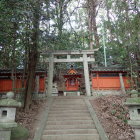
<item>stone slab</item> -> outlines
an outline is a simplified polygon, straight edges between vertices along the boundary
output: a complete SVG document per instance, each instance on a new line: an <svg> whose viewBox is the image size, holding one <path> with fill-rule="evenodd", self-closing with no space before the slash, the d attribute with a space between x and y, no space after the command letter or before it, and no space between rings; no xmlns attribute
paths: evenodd
<svg viewBox="0 0 140 140"><path fill-rule="evenodd" d="M82 117L84 116L76 117L66 117L62 116L64 117L52 117L48 118L48 121L59 121L72 120L70 121L75 120L92 120L90 116L86 116Z"/></svg>
<svg viewBox="0 0 140 140"><path fill-rule="evenodd" d="M66 130L45 130L43 134L44 135L55 135L68 134L98 134L97 130L95 129L68 129Z"/></svg>
<svg viewBox="0 0 140 140"><path fill-rule="evenodd" d="M56 114L67 113L90 113L86 110L64 110L60 111L62 110L58 111L57 110L55 111L49 111L50 114L54 114L58 113Z"/></svg>
<svg viewBox="0 0 140 140"><path fill-rule="evenodd" d="M11 135L11 131L0 131L0 140L10 140Z"/></svg>
<svg viewBox="0 0 140 140"><path fill-rule="evenodd" d="M90 114L82 114L78 113L80 114L59 114L53 115L55 114L49 114L48 117L81 117L81 116L85 117L87 117L85 116L90 117Z"/></svg>
<svg viewBox="0 0 140 140"><path fill-rule="evenodd" d="M99 140L99 135L95 126L94 122L91 117L90 112L89 114L88 108L83 97L81 98L82 97L77 98L75 95L76 98L71 97L61 98L57 97L53 97L54 99L48 113L47 117L47 121L45 125L44 130L42 133L42 138L41 140ZM40 140L40 137L39 139L33 139L36 140ZM66 102L66 106L65 104Z"/></svg>
<svg viewBox="0 0 140 140"><path fill-rule="evenodd" d="M136 129L134 130L135 134L135 140L140 140L140 129Z"/></svg>
<svg viewBox="0 0 140 140"><path fill-rule="evenodd" d="M44 135L41 140L99 140L99 135L97 134L93 134L91 135L87 134L89 135L84 135L80 134L82 135L56 135L58 136L52 135L46 136Z"/></svg>
<svg viewBox="0 0 140 140"><path fill-rule="evenodd" d="M69 121L47 121L47 125L73 125L86 124L93 124L93 121L91 120L73 120Z"/></svg>
<svg viewBox="0 0 140 140"><path fill-rule="evenodd" d="M109 140L100 122L98 119L98 118L93 108L88 99L85 99L85 101L87 105L92 118L93 119L98 132L101 139L102 140Z"/></svg>
<svg viewBox="0 0 140 140"><path fill-rule="evenodd" d="M17 127L17 123L15 122L10 122L6 123L4 122L0 122L0 130L13 128L16 127Z"/></svg>
<svg viewBox="0 0 140 140"><path fill-rule="evenodd" d="M65 129L63 130L68 129L94 129L95 128L94 124L79 124L77 125L47 125L45 129L46 130L54 130Z"/></svg>

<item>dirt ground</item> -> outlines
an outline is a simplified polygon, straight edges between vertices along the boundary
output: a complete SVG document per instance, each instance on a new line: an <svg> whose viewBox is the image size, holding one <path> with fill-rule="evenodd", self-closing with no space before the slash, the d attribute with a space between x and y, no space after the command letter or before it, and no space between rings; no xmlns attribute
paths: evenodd
<svg viewBox="0 0 140 140"><path fill-rule="evenodd" d="M100 121L106 132L110 140L134 140L134 133L131 127L127 123L129 119L129 117L128 108L125 106L123 104L128 96L126 95L111 95L107 96L102 96L90 101L94 108Z"/></svg>
<svg viewBox="0 0 140 140"><path fill-rule="evenodd" d="M47 103L46 100L34 100L30 109L29 112L24 112L24 110L20 108L18 109L17 110L16 118L16 122L20 123L23 126L29 130L29 136L28 140L33 140L34 134L35 134L35 130L38 124L40 124L37 122L39 122L41 117L40 114L43 114L44 110L45 110L46 104Z"/></svg>

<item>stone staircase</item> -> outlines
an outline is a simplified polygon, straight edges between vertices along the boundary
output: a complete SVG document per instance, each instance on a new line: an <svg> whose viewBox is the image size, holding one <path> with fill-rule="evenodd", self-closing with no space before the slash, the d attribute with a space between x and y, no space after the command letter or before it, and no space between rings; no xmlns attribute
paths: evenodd
<svg viewBox="0 0 140 140"><path fill-rule="evenodd" d="M47 122L41 140L100 140L99 135L95 127L95 125L90 115L90 113L84 99L81 97L55 97L51 107L49 111Z"/></svg>

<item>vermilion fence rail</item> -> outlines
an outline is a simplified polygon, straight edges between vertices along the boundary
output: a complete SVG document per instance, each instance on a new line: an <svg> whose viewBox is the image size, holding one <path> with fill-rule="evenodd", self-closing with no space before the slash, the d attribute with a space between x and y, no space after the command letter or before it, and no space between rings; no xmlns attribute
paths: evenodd
<svg viewBox="0 0 140 140"><path fill-rule="evenodd" d="M92 78L92 88L95 89L111 89L118 90L122 87L120 85L120 81L119 77L96 77ZM12 80L8 79L0 79L0 91L1 93L4 92L12 91ZM45 90L45 78L40 78L39 83L39 92L44 92ZM16 91L19 91L22 87L22 80L18 79L15 81L15 85ZM127 77L123 77L124 84L126 89L130 88L130 86L129 79Z"/></svg>
<svg viewBox="0 0 140 140"><path fill-rule="evenodd" d="M0 91L1 93L4 92L12 91L12 80L8 79L0 79ZM44 92L45 88L45 79L44 78L40 78L39 83L39 92ZM15 90L18 91L22 88L22 80L21 79L17 79L15 82ZM24 81L24 86L25 88L26 81Z"/></svg>
<svg viewBox="0 0 140 140"><path fill-rule="evenodd" d="M96 78L92 78L92 88L95 89L110 89L119 90L121 87L120 82L120 78L118 77L94 77ZM124 84L126 89L130 88L130 86L129 79L127 77L123 77Z"/></svg>

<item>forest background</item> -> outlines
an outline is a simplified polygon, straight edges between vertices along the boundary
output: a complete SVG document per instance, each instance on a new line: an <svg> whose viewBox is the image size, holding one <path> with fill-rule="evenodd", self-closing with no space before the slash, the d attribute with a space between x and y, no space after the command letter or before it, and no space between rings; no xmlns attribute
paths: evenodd
<svg viewBox="0 0 140 140"><path fill-rule="evenodd" d="M43 62L44 58L41 54L41 52L59 50L82 50L99 48L99 50L95 55L96 63L94 66L102 67L106 66L109 67L113 66L118 67L122 67L128 70L128 73L134 83L134 88L139 90L140 88L139 78L140 78L139 72L140 60L140 0L0 0L0 69L10 69L14 75L17 69L23 69L23 79L28 72L26 87L24 90L26 103L24 107L28 110L30 106L32 96L31 94L33 90L35 77L35 70L39 68L46 69L47 65ZM13 75L12 81L15 80Z"/></svg>

